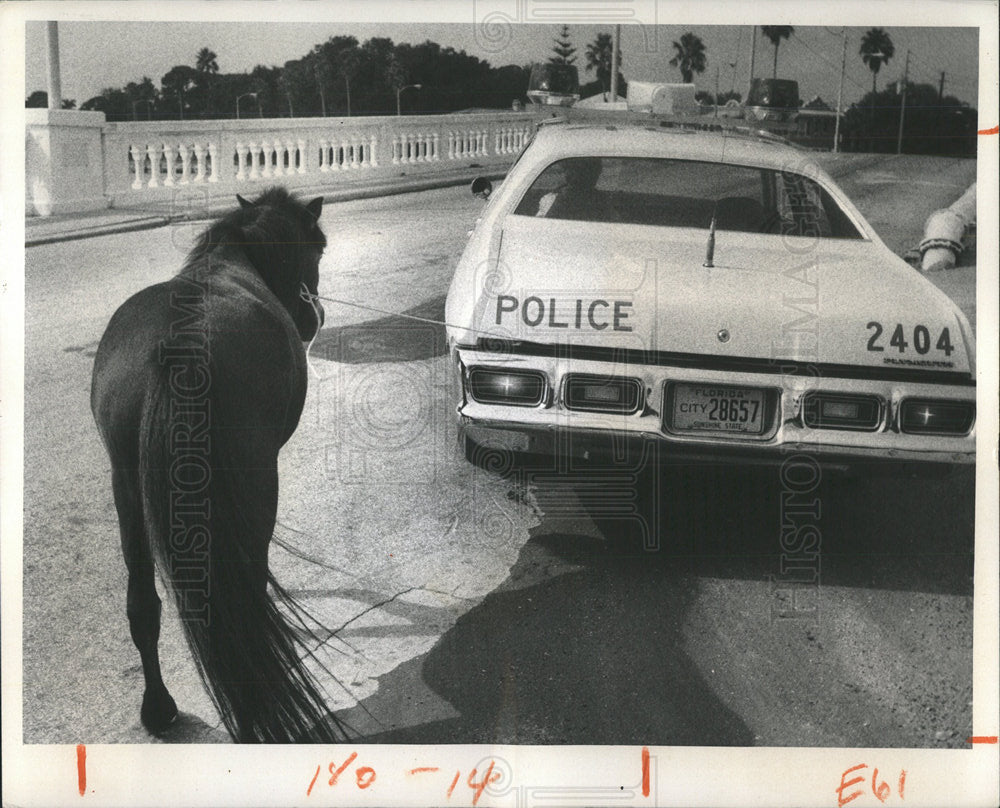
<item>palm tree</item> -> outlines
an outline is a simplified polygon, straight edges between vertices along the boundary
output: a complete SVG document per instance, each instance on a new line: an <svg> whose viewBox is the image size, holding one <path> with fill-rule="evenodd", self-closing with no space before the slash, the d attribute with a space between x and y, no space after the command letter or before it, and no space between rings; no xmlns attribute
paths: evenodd
<svg viewBox="0 0 1000 808"><path fill-rule="evenodd" d="M694 73L703 73L706 68L705 46L700 37L689 32L682 35L679 42L674 40L673 44L676 54L668 64L679 68L684 83L692 83Z"/></svg>
<svg viewBox="0 0 1000 808"><path fill-rule="evenodd" d="M613 43L611 34L603 33L597 35L595 40L587 46L585 54L587 62L586 71L595 70L597 78L605 88L605 92L610 91L610 83ZM619 69L621 66L621 57L619 53Z"/></svg>
<svg viewBox="0 0 1000 808"><path fill-rule="evenodd" d="M196 68L199 73L213 74L218 73L219 67L217 61L217 54L208 48L204 47L196 54Z"/></svg>
<svg viewBox="0 0 1000 808"><path fill-rule="evenodd" d="M761 31L771 42L774 48L773 78L777 78L778 52L781 39L788 39L795 29L791 26L761 26Z"/></svg>
<svg viewBox="0 0 1000 808"><path fill-rule="evenodd" d="M862 38L859 52L864 63L872 73L873 78L872 90L873 96L876 91L876 81L878 72L883 64L887 64L894 54L894 47L890 37L883 28L872 28L867 31Z"/></svg>
<svg viewBox="0 0 1000 808"><path fill-rule="evenodd" d="M212 89L212 76L218 73L219 67L217 61L217 54L207 47L203 47L196 55L196 68L199 78L199 83L203 82L204 90L204 100L205 112L209 112L212 105L211 101Z"/></svg>

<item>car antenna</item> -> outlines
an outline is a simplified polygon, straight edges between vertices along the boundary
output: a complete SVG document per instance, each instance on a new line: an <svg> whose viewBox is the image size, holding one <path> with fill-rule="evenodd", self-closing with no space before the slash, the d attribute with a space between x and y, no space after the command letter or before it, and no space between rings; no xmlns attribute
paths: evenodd
<svg viewBox="0 0 1000 808"><path fill-rule="evenodd" d="M710 226L707 244L705 261L703 264L704 267L710 268L714 267L714 258L716 231L716 211L714 206Z"/></svg>
<svg viewBox="0 0 1000 808"><path fill-rule="evenodd" d="M706 254L703 267L710 268L714 268L714 256L716 240L717 214L717 209L719 200L717 196L714 202L712 216L710 223L708 237L706 247ZM725 151L727 139L727 127L722 127L723 142L720 163L724 168Z"/></svg>

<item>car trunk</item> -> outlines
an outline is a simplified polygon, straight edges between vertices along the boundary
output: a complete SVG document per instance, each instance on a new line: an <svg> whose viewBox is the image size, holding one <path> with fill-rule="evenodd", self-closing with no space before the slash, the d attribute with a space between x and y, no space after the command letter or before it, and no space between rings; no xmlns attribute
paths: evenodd
<svg viewBox="0 0 1000 808"><path fill-rule="evenodd" d="M524 341L805 362L969 371L968 359L954 307L947 298L880 245L861 240L792 238L721 230L716 233L713 266L705 267L709 233L703 230L551 220L508 215L503 229L497 270L502 282L484 291L475 309L478 330Z"/></svg>

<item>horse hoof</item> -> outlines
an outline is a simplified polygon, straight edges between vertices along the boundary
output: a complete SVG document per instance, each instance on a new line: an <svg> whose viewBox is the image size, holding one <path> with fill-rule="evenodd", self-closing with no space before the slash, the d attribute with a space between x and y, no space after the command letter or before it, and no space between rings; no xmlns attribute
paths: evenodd
<svg viewBox="0 0 1000 808"><path fill-rule="evenodd" d="M177 719L178 711L175 701L166 689L158 691L145 691L141 711L141 720L144 727L152 734L159 734L168 728Z"/></svg>

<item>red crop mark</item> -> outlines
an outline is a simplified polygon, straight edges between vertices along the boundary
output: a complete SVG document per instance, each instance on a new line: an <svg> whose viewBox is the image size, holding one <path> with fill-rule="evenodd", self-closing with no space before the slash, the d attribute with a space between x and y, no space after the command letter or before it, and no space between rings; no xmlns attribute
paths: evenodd
<svg viewBox="0 0 1000 808"><path fill-rule="evenodd" d="M439 767L420 767L409 770L409 775L414 775L420 773L435 772L439 771Z"/></svg>
<svg viewBox="0 0 1000 808"><path fill-rule="evenodd" d="M459 780L460 776L460 772L456 772L456 774L447 792L447 797L450 798Z"/></svg>
<svg viewBox="0 0 1000 808"><path fill-rule="evenodd" d="M998 736L994 735L995 736L971 736L966 739L966 743L977 744L977 743L984 744L998 744Z"/></svg>
<svg viewBox="0 0 1000 808"><path fill-rule="evenodd" d="M650 793L650 772L649 770L650 756L648 748L644 747L642 750L642 793L644 797L648 797Z"/></svg>
<svg viewBox="0 0 1000 808"><path fill-rule="evenodd" d="M321 765L317 765L316 771L311 781L307 790L307 796L309 796L317 779L321 769Z"/></svg>
<svg viewBox="0 0 1000 808"><path fill-rule="evenodd" d="M83 744L78 744L76 748L77 758L78 780L78 788L80 796L84 796L86 789L86 746Z"/></svg>
<svg viewBox="0 0 1000 808"><path fill-rule="evenodd" d="M996 134L1000 133L1000 125L988 129L978 130L978 135L987 135Z"/></svg>

